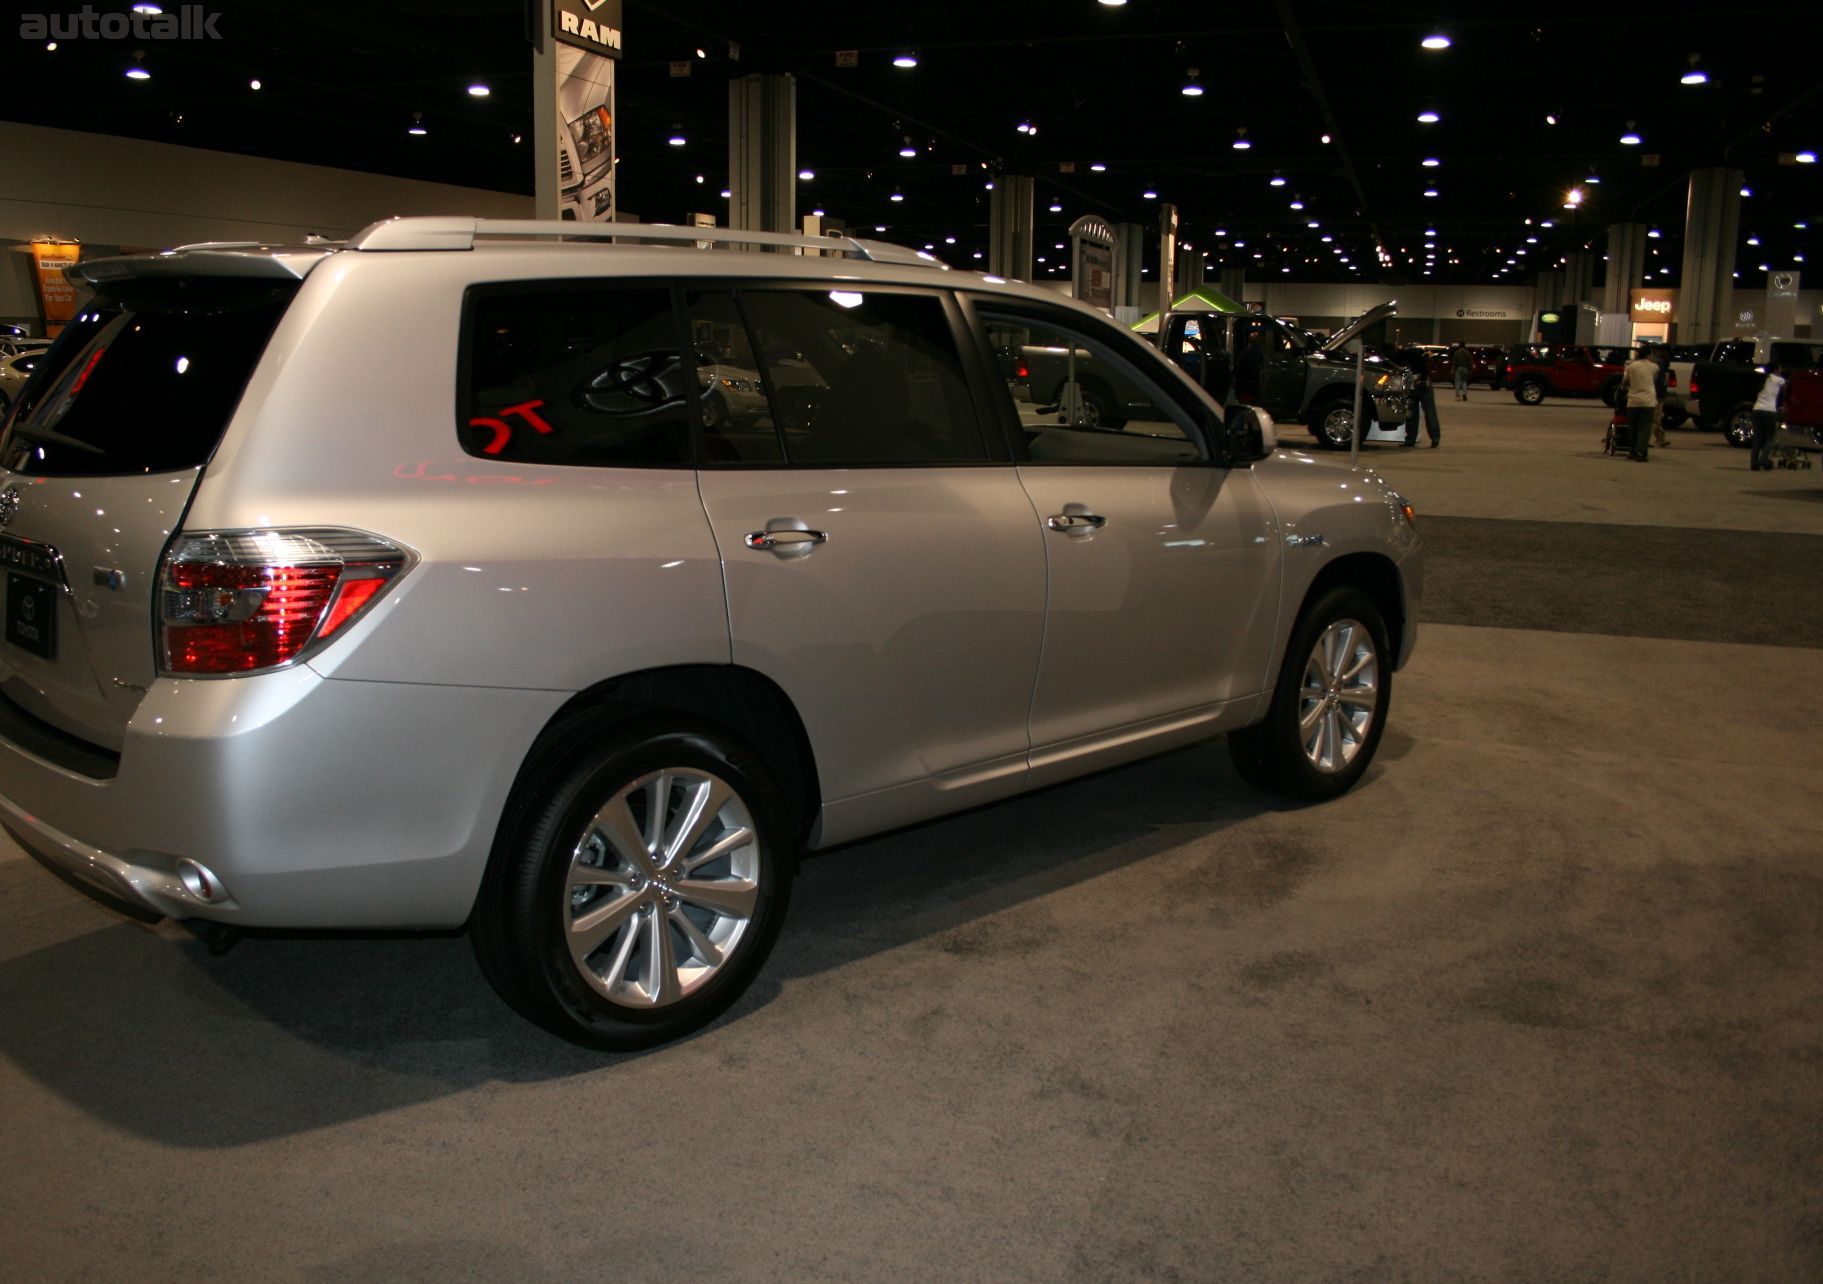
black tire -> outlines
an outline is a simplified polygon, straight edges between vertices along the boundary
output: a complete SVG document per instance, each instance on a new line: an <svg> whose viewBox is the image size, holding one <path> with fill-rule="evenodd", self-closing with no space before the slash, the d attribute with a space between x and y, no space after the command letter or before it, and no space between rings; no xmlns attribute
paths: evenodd
<svg viewBox="0 0 1823 1284"><path fill-rule="evenodd" d="M1722 429L1729 443L1738 448L1748 448L1753 444L1754 432L1751 402L1744 401L1739 403L1729 411L1722 424Z"/></svg>
<svg viewBox="0 0 1823 1284"><path fill-rule="evenodd" d="M1616 395L1621 387L1621 378L1613 377L1602 384L1599 394L1600 399L1605 406L1613 407L1616 403Z"/></svg>
<svg viewBox="0 0 1823 1284"><path fill-rule="evenodd" d="M584 716L553 733L527 764L495 846L472 919L471 938L482 970L501 997L520 1014L572 1043L607 1050L634 1050L677 1038L713 1020L740 996L764 964L788 907L796 854L783 796L760 759L728 733L708 723L680 717L623 719ZM661 845L694 835L693 843L667 860ZM656 832L649 826L660 788L666 819ZM593 914L603 920L597 940L577 928ZM716 810L698 824L685 823L712 804ZM698 864L704 855L733 841L731 849ZM651 854L654 831L662 849ZM572 956L572 935L583 956Z"/></svg>
<svg viewBox="0 0 1823 1284"><path fill-rule="evenodd" d="M719 389L712 388L704 396L702 406L703 427L708 431L718 431L727 427L731 417L727 401Z"/></svg>
<svg viewBox="0 0 1823 1284"><path fill-rule="evenodd" d="M1667 397L1661 408L1661 422L1664 429L1674 429L1682 426L1691 418L1681 397Z"/></svg>
<svg viewBox="0 0 1823 1284"><path fill-rule="evenodd" d="M1371 596L1354 586L1331 587L1307 605L1292 635L1267 715L1260 723L1228 735L1229 752L1241 776L1260 789L1311 802L1339 796L1353 786L1370 765L1385 726L1392 688L1391 650L1381 612ZM1319 650L1334 625L1341 632L1353 628L1344 650L1356 660L1371 651L1366 665L1356 675L1371 677L1371 687L1323 681L1311 686L1305 679L1326 666ZM1362 709L1359 700L1366 698L1366 720L1355 727L1357 734L1351 745L1347 731L1340 732L1333 756L1324 754L1322 739L1309 751L1301 721L1311 714L1335 728L1354 720L1344 709ZM1353 698L1337 700L1337 689L1346 686Z"/></svg>
<svg viewBox="0 0 1823 1284"><path fill-rule="evenodd" d="M1331 397L1314 405L1306 418L1310 432L1320 448L1330 450L1348 450L1352 441L1354 412L1352 398Z"/></svg>
<svg viewBox="0 0 1823 1284"><path fill-rule="evenodd" d="M1535 378L1522 378L1514 384L1514 396L1520 404L1536 406L1545 399L1547 388L1544 382Z"/></svg>

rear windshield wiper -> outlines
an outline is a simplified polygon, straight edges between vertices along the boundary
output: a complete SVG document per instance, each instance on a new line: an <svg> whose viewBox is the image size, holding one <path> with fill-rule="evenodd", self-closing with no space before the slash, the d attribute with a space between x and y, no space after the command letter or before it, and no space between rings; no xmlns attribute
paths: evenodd
<svg viewBox="0 0 1823 1284"><path fill-rule="evenodd" d="M8 434L9 439L22 437L31 440L51 443L70 447L86 453L105 456L108 452L103 448L50 429L35 428L23 425L15 425Z"/></svg>

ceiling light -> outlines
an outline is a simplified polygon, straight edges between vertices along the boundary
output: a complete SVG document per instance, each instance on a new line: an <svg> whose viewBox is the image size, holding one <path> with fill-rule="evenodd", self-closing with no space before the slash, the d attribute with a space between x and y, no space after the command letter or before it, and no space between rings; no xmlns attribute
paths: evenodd
<svg viewBox="0 0 1823 1284"><path fill-rule="evenodd" d="M261 80L256 78L249 81L249 88L254 91L260 91L263 87Z"/></svg>
<svg viewBox="0 0 1823 1284"><path fill-rule="evenodd" d="M1090 167L1091 171L1098 173L1105 172L1107 167L1102 163L1092 163Z"/></svg>
<svg viewBox="0 0 1823 1284"><path fill-rule="evenodd" d="M1555 114L1547 114L1545 118L1547 125L1554 126L1558 123Z"/></svg>
<svg viewBox="0 0 1823 1284"><path fill-rule="evenodd" d="M139 81L149 80L152 74L142 66L134 65L126 70L124 74L127 78Z"/></svg>
<svg viewBox="0 0 1823 1284"><path fill-rule="evenodd" d="M1290 209L1296 211L1301 211L1306 207L1300 199L1295 199L1288 204Z"/></svg>
<svg viewBox="0 0 1823 1284"><path fill-rule="evenodd" d="M918 59L914 54L907 52L897 56L892 60L895 67L907 69L918 67Z"/></svg>
<svg viewBox="0 0 1823 1284"><path fill-rule="evenodd" d="M1159 194L1154 190L1148 189L1142 193L1143 199L1150 200L1156 200Z"/></svg>
<svg viewBox="0 0 1823 1284"><path fill-rule="evenodd" d="M483 83L477 82L469 85L466 92L471 96L479 98L484 98L490 96L491 90L489 86Z"/></svg>
<svg viewBox="0 0 1823 1284"><path fill-rule="evenodd" d="M1435 198L1440 194L1436 188L1428 188L1423 191L1422 195L1427 198Z"/></svg>
<svg viewBox="0 0 1823 1284"><path fill-rule="evenodd" d="M826 216L826 211L820 208L812 209L812 216L815 217L821 218Z"/></svg>
<svg viewBox="0 0 1823 1284"><path fill-rule="evenodd" d="M687 145L687 138L680 132L674 132L667 139L669 145L675 147L681 147Z"/></svg>
<svg viewBox="0 0 1823 1284"><path fill-rule="evenodd" d="M952 235L945 237L945 243L952 245L957 243L957 238Z"/></svg>
<svg viewBox="0 0 1823 1284"><path fill-rule="evenodd" d="M132 12L150 16L158 16L164 12L158 4L147 1L131 5Z"/></svg>
<svg viewBox="0 0 1823 1284"><path fill-rule="evenodd" d="M697 58L701 60L706 60L707 56L705 48L697 47L694 52Z"/></svg>
<svg viewBox="0 0 1823 1284"><path fill-rule="evenodd" d="M701 185L706 182L706 176L701 174L695 175L694 181L698 184Z"/></svg>
<svg viewBox="0 0 1823 1284"><path fill-rule="evenodd" d="M1332 140L1329 134L1326 133L1320 136L1320 142L1324 145L1329 145Z"/></svg>
<svg viewBox="0 0 1823 1284"><path fill-rule="evenodd" d="M1707 74L1699 70L1694 69L1683 74L1680 79L1680 83L1687 86L1698 86L1706 84L1708 80Z"/></svg>
<svg viewBox="0 0 1823 1284"><path fill-rule="evenodd" d="M1187 82L1180 91L1183 96L1197 97L1203 95L1205 89L1196 81L1200 69L1192 67L1187 70Z"/></svg>
<svg viewBox="0 0 1823 1284"><path fill-rule="evenodd" d="M813 170L806 168L799 171L797 176L800 181L810 181L814 180L816 176Z"/></svg>
<svg viewBox="0 0 1823 1284"><path fill-rule="evenodd" d="M904 197L902 193L895 191L889 195L889 200L896 203L904 201Z"/></svg>
<svg viewBox="0 0 1823 1284"><path fill-rule="evenodd" d="M1439 158L1433 157L1427 157L1420 162L1423 167L1432 168L1439 167L1441 163Z"/></svg>
<svg viewBox="0 0 1823 1284"><path fill-rule="evenodd" d="M1584 179L1585 185L1600 185L1601 181L1599 175L1592 173Z"/></svg>
<svg viewBox="0 0 1823 1284"><path fill-rule="evenodd" d="M1436 51L1450 48L1452 43L1447 35L1440 33L1434 33L1423 38L1420 43L1424 49Z"/></svg>
<svg viewBox="0 0 1823 1284"><path fill-rule="evenodd" d="M1815 164L1817 159L1815 152L1806 150L1796 153L1794 160L1800 164Z"/></svg>
<svg viewBox="0 0 1823 1284"><path fill-rule="evenodd" d="M1048 207L1050 213L1058 213L1062 212L1063 208L1060 203L1054 202Z"/></svg>
<svg viewBox="0 0 1823 1284"><path fill-rule="evenodd" d="M1748 186L1744 186L1739 189L1739 195L1744 198L1748 198L1752 196L1752 191Z"/></svg>
<svg viewBox="0 0 1823 1284"><path fill-rule="evenodd" d="M906 158L914 158L917 154L917 149L911 142L908 136L903 139L902 145L898 152L899 156Z"/></svg>
<svg viewBox="0 0 1823 1284"><path fill-rule="evenodd" d="M1747 238L1746 243L1749 246L1756 247L1761 244L1760 239L1756 236L1751 236Z"/></svg>
<svg viewBox="0 0 1823 1284"><path fill-rule="evenodd" d="M1286 181L1282 176L1274 175L1269 181L1269 186L1274 187L1281 187L1285 185Z"/></svg>
<svg viewBox="0 0 1823 1284"><path fill-rule="evenodd" d="M1641 145L1642 139L1629 125L1628 131L1623 134L1619 139L1620 144L1631 146Z"/></svg>
<svg viewBox="0 0 1823 1284"><path fill-rule="evenodd" d="M1659 239L1663 233L1657 228L1651 228L1647 233L1648 239Z"/></svg>
<svg viewBox="0 0 1823 1284"><path fill-rule="evenodd" d="M1416 119L1419 123L1428 124L1440 123L1440 116L1437 112L1428 110L1419 114Z"/></svg>
<svg viewBox="0 0 1823 1284"><path fill-rule="evenodd" d="M1099 3L1106 7L1121 7L1125 5L1128 0L1099 0Z"/></svg>

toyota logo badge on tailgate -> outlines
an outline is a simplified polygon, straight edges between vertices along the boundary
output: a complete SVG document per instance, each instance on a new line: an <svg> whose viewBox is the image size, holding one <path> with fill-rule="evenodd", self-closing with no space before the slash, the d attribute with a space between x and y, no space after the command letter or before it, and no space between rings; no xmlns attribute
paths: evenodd
<svg viewBox="0 0 1823 1284"><path fill-rule="evenodd" d="M8 526L16 516L20 506L20 497L16 486L9 485L4 491L0 491L0 529Z"/></svg>

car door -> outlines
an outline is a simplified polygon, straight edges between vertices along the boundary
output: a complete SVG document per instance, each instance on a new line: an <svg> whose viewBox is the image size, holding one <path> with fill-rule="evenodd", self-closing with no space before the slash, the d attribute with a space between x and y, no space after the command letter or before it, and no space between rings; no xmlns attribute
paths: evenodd
<svg viewBox="0 0 1823 1284"><path fill-rule="evenodd" d="M1002 440L985 436L978 415L980 373L965 370L955 337L956 305L946 292L857 286L693 288L685 294L695 349L759 375L763 414L703 426L700 493L723 559L734 661L772 678L796 707L814 752L824 804L821 840L826 843L1015 792L1026 776L1027 717L1044 629L1045 547Z"/></svg>
<svg viewBox="0 0 1823 1284"><path fill-rule="evenodd" d="M1306 361L1301 341L1280 323L1269 319L1265 324L1266 348L1265 368L1263 373L1261 401L1273 415L1294 416L1302 409L1306 385Z"/></svg>
<svg viewBox="0 0 1823 1284"><path fill-rule="evenodd" d="M1249 709L1265 684L1278 623L1281 551L1277 522L1251 469L1212 463L1202 435L1214 412L1145 346L1082 314L982 297L972 301L984 344L998 347L1011 339L1083 346L1122 384L1126 402L1149 407L1114 430L1066 422L1000 388L1001 421L1013 439L1019 480L1030 496L1046 554L1047 604L1042 659L1031 704L1033 785L1151 751L1174 739L1202 735Z"/></svg>

